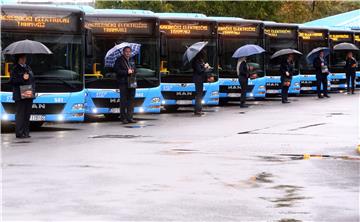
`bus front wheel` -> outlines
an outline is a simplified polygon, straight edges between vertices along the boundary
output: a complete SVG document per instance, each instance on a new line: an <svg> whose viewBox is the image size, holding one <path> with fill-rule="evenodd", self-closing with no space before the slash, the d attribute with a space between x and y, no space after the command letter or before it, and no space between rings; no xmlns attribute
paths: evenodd
<svg viewBox="0 0 360 222"><path fill-rule="evenodd" d="M178 110L179 106L175 105L173 106L164 106L165 111L170 112L176 112Z"/></svg>

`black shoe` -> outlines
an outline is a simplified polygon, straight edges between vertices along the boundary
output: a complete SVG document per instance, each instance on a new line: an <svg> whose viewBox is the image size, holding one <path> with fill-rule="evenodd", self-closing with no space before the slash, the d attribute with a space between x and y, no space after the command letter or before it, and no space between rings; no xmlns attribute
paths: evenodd
<svg viewBox="0 0 360 222"><path fill-rule="evenodd" d="M29 135L24 135L24 138L31 138L31 136Z"/></svg>
<svg viewBox="0 0 360 222"><path fill-rule="evenodd" d="M202 112L195 112L194 115L197 116L201 116L205 114Z"/></svg>
<svg viewBox="0 0 360 222"><path fill-rule="evenodd" d="M129 123L127 119L123 119L122 122L124 124L128 124Z"/></svg>
<svg viewBox="0 0 360 222"><path fill-rule="evenodd" d="M283 104L290 103L292 102L289 101L282 101Z"/></svg>
<svg viewBox="0 0 360 222"><path fill-rule="evenodd" d="M329 98L331 97L327 95L323 95L325 96L324 97Z"/></svg>
<svg viewBox="0 0 360 222"><path fill-rule="evenodd" d="M133 119L128 119L128 121L127 119L128 123L136 123L138 122Z"/></svg>
<svg viewBox="0 0 360 222"><path fill-rule="evenodd" d="M318 96L319 99L323 98L325 98L321 95Z"/></svg>
<svg viewBox="0 0 360 222"><path fill-rule="evenodd" d="M353 92L352 90L351 94L355 94L354 90Z"/></svg>
<svg viewBox="0 0 360 222"><path fill-rule="evenodd" d="M22 139L27 138L26 136L22 135L16 135L16 138Z"/></svg>
<svg viewBox="0 0 360 222"><path fill-rule="evenodd" d="M250 106L243 104L242 105L241 103L240 108L248 108Z"/></svg>

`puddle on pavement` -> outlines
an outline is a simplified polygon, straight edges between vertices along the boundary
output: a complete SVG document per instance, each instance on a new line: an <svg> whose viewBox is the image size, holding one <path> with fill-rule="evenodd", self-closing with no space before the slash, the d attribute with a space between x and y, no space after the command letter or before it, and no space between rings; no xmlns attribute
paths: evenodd
<svg viewBox="0 0 360 222"><path fill-rule="evenodd" d="M289 129L288 131L295 131L308 128L319 126L325 125L327 123L318 123L314 124L310 124L305 126L298 127L293 129Z"/></svg>
<svg viewBox="0 0 360 222"><path fill-rule="evenodd" d="M140 135L126 135L112 134L110 135L101 135L89 136L88 138L98 139L98 138L102 139L100 138L108 138L113 139L111 138L122 139L131 139L135 138L144 137Z"/></svg>
<svg viewBox="0 0 360 222"><path fill-rule="evenodd" d="M144 128L150 126L155 126L152 124L141 124L139 125L125 125L122 127L129 128L134 128L135 129L140 128Z"/></svg>
<svg viewBox="0 0 360 222"><path fill-rule="evenodd" d="M281 219L277 222L303 222L300 220L288 218L284 218L282 219Z"/></svg>
<svg viewBox="0 0 360 222"><path fill-rule="evenodd" d="M281 191L282 191L282 195L281 195L277 197L261 197L259 198L270 202L273 203L275 208L293 207L296 204L306 199L311 199L311 197L309 197L303 196L298 193L304 188L300 186L290 185L278 185L270 188Z"/></svg>
<svg viewBox="0 0 360 222"><path fill-rule="evenodd" d="M190 154L199 153L199 150L187 149L169 149L171 150L162 151L161 153L169 155L183 155Z"/></svg>
<svg viewBox="0 0 360 222"><path fill-rule="evenodd" d="M269 156L255 156L258 158L262 161L271 162L285 162L294 160L303 160L316 159L320 160L324 159L331 160L360 160L360 157L354 156L339 156L331 155L311 154L277 154L279 155Z"/></svg>

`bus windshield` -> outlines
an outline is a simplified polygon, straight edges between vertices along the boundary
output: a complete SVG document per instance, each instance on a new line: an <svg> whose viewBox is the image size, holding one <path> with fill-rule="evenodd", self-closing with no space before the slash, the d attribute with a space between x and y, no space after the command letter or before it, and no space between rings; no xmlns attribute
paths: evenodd
<svg viewBox="0 0 360 222"><path fill-rule="evenodd" d="M219 59L219 78L237 78L236 65L237 67L237 59L232 58L233 53L240 47L247 44L254 44L262 46L262 40L258 39L250 38L222 38L220 44L221 44L220 48ZM251 56L247 58L248 64L254 67L254 71L251 73L250 78L264 77L264 58L262 53L257 55Z"/></svg>
<svg viewBox="0 0 360 222"><path fill-rule="evenodd" d="M27 55L27 63L31 68L35 76L36 92L72 92L81 91L83 88L82 67L81 63L82 53L82 48L81 44L82 40L81 36L77 35L51 34L37 34L17 33L1 32L1 47L4 48L13 42L28 39L39 41L48 47L54 54L48 55ZM2 77L2 91L10 91L9 79L6 75L12 65L8 66L8 70L5 70L5 63L9 64L13 63L13 57L8 55L2 57L2 69L1 73Z"/></svg>
<svg viewBox="0 0 360 222"><path fill-rule="evenodd" d="M129 37L123 38L99 35L97 36L93 35L94 42L93 57L86 60L86 74L95 74L94 70L101 74L101 78L88 76L85 83L86 88L113 89L119 88L116 79L116 75L113 69L104 66L104 59L107 52L109 50L117 44L124 42L138 43L141 44L140 53L131 59L135 63L138 85L139 88L144 88L157 87L159 84L159 80L157 42L155 38L143 37ZM96 71L94 69L96 65Z"/></svg>
<svg viewBox="0 0 360 222"><path fill-rule="evenodd" d="M207 62L210 66L215 68L216 60L216 41L212 39L188 38L169 38L167 41L167 61L166 59L167 67L167 72L162 74L162 82L180 82L182 78L185 82L190 81L191 83L191 78L193 74L193 70L190 63L184 63L183 56L188 47L197 42L203 41L207 41L208 43L204 50L206 54L205 62Z"/></svg>
<svg viewBox="0 0 360 222"><path fill-rule="evenodd" d="M314 70L313 64L309 64L306 59L307 54L317 47L328 47L328 43L327 40L320 40L314 41L316 40L312 40L308 41L300 41L300 50L303 54L303 55L300 59L300 69L302 74L314 74L315 68ZM328 59L328 58L329 57L325 58Z"/></svg>
<svg viewBox="0 0 360 222"><path fill-rule="evenodd" d="M276 51L287 48L296 49L298 48L298 44L296 39L285 39L270 38L266 39L266 52L267 50L266 58L266 65L267 63L266 70L266 75L271 76L278 76L279 74L280 64L271 62L270 59L271 55L273 55ZM298 64L295 65L295 70L294 74L296 74L296 67L298 67Z"/></svg>

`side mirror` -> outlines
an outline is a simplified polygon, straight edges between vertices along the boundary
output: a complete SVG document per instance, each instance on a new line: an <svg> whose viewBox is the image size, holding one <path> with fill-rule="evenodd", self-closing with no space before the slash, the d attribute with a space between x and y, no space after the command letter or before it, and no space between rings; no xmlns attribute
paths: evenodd
<svg viewBox="0 0 360 222"><path fill-rule="evenodd" d="M165 58L163 57L167 57L167 40L166 33L162 31L160 33L160 57Z"/></svg>
<svg viewBox="0 0 360 222"><path fill-rule="evenodd" d="M92 30L88 29L86 29L85 43L86 47L85 49L86 57L93 57L93 37Z"/></svg>

